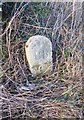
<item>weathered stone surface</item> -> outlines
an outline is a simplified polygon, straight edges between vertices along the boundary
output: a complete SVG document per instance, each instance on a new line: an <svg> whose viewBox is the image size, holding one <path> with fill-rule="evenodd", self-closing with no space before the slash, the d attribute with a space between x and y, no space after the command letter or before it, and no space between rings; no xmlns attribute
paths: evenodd
<svg viewBox="0 0 84 120"><path fill-rule="evenodd" d="M46 73L45 74L50 72L52 69L52 65L51 67L52 61L52 45L51 41L47 38L43 36L39 35L34 36L30 37L28 41L26 43L25 47L26 55L29 65L31 73L36 76L37 75L42 74Z"/></svg>

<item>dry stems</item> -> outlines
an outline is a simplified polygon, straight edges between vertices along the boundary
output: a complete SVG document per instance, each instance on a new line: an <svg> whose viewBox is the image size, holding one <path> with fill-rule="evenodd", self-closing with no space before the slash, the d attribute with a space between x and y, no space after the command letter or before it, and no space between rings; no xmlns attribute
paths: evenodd
<svg viewBox="0 0 84 120"><path fill-rule="evenodd" d="M21 117L23 118L27 116L28 117L41 117L48 118L46 117L57 118L82 118L82 74L83 76L82 69L82 17L82 4L81 2L77 3L73 3L67 2L68 3L55 2L57 3L51 2L53 3L20 3L19 7L17 7L17 2L15 5L13 11L14 14L4 30L1 36L3 41L3 53L2 62L3 74L1 77L0 86L1 84L0 90L1 88L0 95L0 104L2 104L2 107L0 108L2 112L3 118L16 118ZM25 53L24 49L25 43L29 37L37 34L45 35L45 36L51 39L53 47L53 61L54 69L53 73L48 76L42 76L34 78L32 77L30 72L28 68L28 64L25 57ZM31 82L35 84L35 86L34 90L32 90L24 91L18 88L24 85L27 80L31 83ZM44 8L44 13L43 11Z"/></svg>

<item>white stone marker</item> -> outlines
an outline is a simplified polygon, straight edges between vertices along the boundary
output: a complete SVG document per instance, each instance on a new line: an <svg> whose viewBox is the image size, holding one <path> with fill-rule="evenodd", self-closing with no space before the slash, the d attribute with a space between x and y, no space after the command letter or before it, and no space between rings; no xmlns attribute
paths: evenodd
<svg viewBox="0 0 84 120"><path fill-rule="evenodd" d="M47 38L43 36L39 35L34 36L30 37L26 43L25 47L26 55L29 65L31 73L35 76L40 74L44 74L48 73L46 74L50 73L50 72L52 69L52 45L51 41Z"/></svg>

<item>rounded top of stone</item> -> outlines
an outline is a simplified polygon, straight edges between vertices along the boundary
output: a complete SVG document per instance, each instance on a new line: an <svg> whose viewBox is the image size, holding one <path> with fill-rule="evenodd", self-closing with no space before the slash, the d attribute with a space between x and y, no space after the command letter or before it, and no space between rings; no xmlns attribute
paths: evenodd
<svg viewBox="0 0 84 120"><path fill-rule="evenodd" d="M28 47L28 45L31 45L29 44L33 42L31 41L48 41L49 42L50 41L51 43L50 39L44 36L40 35L36 35L31 37L30 37L26 43L26 47Z"/></svg>

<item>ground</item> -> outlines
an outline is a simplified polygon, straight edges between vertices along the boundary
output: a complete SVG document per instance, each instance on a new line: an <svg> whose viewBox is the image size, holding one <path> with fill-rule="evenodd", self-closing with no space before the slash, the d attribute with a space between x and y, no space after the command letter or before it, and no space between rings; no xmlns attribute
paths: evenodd
<svg viewBox="0 0 84 120"><path fill-rule="evenodd" d="M52 2L40 3L42 2L36 3L33 2L29 3L7 3L9 2L3 4L2 9L3 7L2 18L3 24L1 38L2 36L2 51L1 56L2 54L1 63L2 71L0 75L1 80L0 81L0 90L1 118L10 120L11 118L15 119L26 118L24 119L33 118L83 118L83 99L82 95L83 91L82 86L83 88L82 81L83 74L82 63L82 34L82 2L76 3L68 2L62 3L64 2L55 2L57 3ZM43 74L39 76L33 77L29 69L29 66L25 54L25 44L29 37L39 34L47 37L51 40L53 48L53 72L48 75ZM27 81L35 86L31 91L31 89L27 90L19 89L24 85L25 85Z"/></svg>

